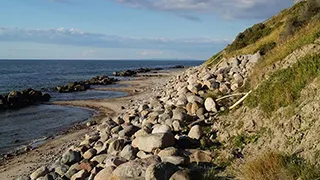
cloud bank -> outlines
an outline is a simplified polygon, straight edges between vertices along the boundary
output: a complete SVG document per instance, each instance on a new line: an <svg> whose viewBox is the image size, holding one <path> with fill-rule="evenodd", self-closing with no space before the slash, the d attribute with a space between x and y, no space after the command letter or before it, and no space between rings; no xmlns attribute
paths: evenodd
<svg viewBox="0 0 320 180"><path fill-rule="evenodd" d="M124 48L147 49L167 50L186 51L211 51L218 48L222 48L231 41L223 38L222 40L203 38L178 39L158 38L127 37L116 36L112 35L108 35L96 33L90 33L75 29L67 29L63 28L51 29L27 29L7 27L0 27L0 41L23 42L28 42L45 43L63 45L81 46L103 48Z"/></svg>
<svg viewBox="0 0 320 180"><path fill-rule="evenodd" d="M134 8L139 8L155 10L172 12L180 14L183 13L187 13L184 16L188 17L194 20L198 18L196 16L192 16L189 14L196 13L214 13L226 18L260 18L264 19L269 17L275 14L281 10L288 7L292 5L294 0L109 0Z"/></svg>

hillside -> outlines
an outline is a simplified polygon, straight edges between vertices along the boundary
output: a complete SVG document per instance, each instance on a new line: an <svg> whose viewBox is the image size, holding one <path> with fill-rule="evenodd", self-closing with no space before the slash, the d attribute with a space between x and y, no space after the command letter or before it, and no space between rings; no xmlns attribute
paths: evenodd
<svg viewBox="0 0 320 180"><path fill-rule="evenodd" d="M225 145L219 152L225 154L237 154L243 158L235 160L234 156L229 156L225 161L232 164L228 169L229 173L241 179L316 179L320 177L319 166L319 156L320 148L318 131L320 122L319 105L320 87L320 0L309 0L297 3L292 8L284 10L279 14L262 23L256 24L238 35L233 42L223 50L206 61L205 66L212 70L218 70L228 65L232 66L235 61L239 61L240 65L252 55L259 57L257 63L253 66L251 71L246 73L244 77L246 81L236 92L250 92L244 101L242 106L219 117L217 131L217 138Z"/></svg>

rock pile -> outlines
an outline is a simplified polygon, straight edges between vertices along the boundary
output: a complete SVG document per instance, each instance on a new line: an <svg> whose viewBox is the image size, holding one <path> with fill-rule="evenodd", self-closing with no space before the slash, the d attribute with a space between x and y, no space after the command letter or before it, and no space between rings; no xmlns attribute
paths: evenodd
<svg viewBox="0 0 320 180"><path fill-rule="evenodd" d="M29 179L69 179L73 180L80 179L98 180L119 179L137 179L158 180L191 179L191 175L203 171L203 166L210 167L215 156L209 149L218 141L215 132L211 127L218 112L226 109L228 105L218 102L217 98L232 93L245 84L246 78L254 64L259 58L258 54L244 56L224 61L212 69L202 66L189 69L169 80L165 87L157 87L149 100L133 102L127 106L126 111L112 118L104 118L101 124L97 125L95 133L87 134L79 146L72 147L66 152L50 167L41 167L30 175Z"/></svg>
<svg viewBox="0 0 320 180"><path fill-rule="evenodd" d="M133 70L127 70L115 72L113 72L114 77L115 76L121 76L126 77L135 76L139 73L147 73L153 71L164 70L164 68L157 67L159 68L141 68ZM166 69L181 69L185 67L181 65L175 65L177 66L173 66Z"/></svg>
<svg viewBox="0 0 320 180"><path fill-rule="evenodd" d="M4 95L0 95L0 110L11 109L15 109L22 108L27 106L32 105L39 102L45 102L49 101L51 97L50 95L46 93L42 93L41 91L37 91L32 89L25 89L27 90L19 91L12 91L8 94Z"/></svg>
<svg viewBox="0 0 320 180"><path fill-rule="evenodd" d="M97 76L88 80L77 82L68 83L67 85L62 86L58 86L54 89L56 90L60 93L66 93L80 91L85 91L89 89L90 89L90 85L106 85L111 84L118 81L117 79L108 77L109 76Z"/></svg>

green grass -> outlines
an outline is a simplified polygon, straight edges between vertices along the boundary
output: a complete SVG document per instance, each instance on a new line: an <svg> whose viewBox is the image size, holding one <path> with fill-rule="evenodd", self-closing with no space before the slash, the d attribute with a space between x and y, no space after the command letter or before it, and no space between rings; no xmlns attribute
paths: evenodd
<svg viewBox="0 0 320 180"><path fill-rule="evenodd" d="M293 66L286 69L279 70L270 75L270 77L261 84L257 89L252 92L246 100L245 103L248 107L255 107L259 106L262 110L268 114L282 107L286 107L296 101L300 96L300 92L304 87L318 76L320 76L320 55L311 55L301 59L295 64Z"/></svg>
<svg viewBox="0 0 320 180"><path fill-rule="evenodd" d="M219 52L210 58L206 61L206 65L209 67L211 67L217 64L223 57L223 51L221 51Z"/></svg>

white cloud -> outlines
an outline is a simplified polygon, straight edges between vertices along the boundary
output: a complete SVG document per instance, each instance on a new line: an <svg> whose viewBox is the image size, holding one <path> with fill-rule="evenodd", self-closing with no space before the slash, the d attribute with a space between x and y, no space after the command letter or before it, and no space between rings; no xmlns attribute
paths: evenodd
<svg viewBox="0 0 320 180"><path fill-rule="evenodd" d="M157 50L150 50L147 49L143 50L137 53L140 54L142 56L149 56L156 57L161 55L165 52Z"/></svg>
<svg viewBox="0 0 320 180"><path fill-rule="evenodd" d="M153 38L131 37L125 37L101 34L97 33L91 33L85 32L81 30L75 29L67 29L63 28L51 29L27 29L7 27L0 27L0 41L23 42L28 42L45 43L62 45L83 46L89 47L110 48L124 48L147 49L171 50L182 51L214 51L222 48L228 43L230 43L230 40L226 39L193 38L185 39Z"/></svg>
<svg viewBox="0 0 320 180"><path fill-rule="evenodd" d="M135 8L141 8L180 13L182 12L191 14L196 12L199 13L215 13L228 18L266 18L271 16L283 9L288 7L292 5L294 0L110 0ZM189 15L186 17L195 17L190 15Z"/></svg>

